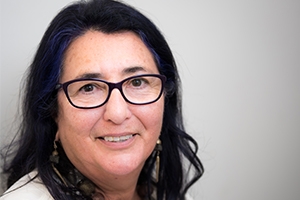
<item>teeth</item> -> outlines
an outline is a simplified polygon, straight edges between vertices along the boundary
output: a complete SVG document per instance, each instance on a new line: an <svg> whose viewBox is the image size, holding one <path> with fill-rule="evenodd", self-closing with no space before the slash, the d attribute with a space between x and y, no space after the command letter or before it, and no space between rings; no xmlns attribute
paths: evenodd
<svg viewBox="0 0 300 200"><path fill-rule="evenodd" d="M133 137L133 135L126 135L128 136L114 137L110 137L112 136L106 137L104 137L104 140L110 142L122 142L127 140Z"/></svg>

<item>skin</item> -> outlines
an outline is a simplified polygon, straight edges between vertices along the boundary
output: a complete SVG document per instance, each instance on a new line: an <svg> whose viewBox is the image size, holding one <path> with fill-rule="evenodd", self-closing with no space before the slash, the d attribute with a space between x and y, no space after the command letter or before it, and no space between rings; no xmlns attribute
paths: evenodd
<svg viewBox="0 0 300 200"><path fill-rule="evenodd" d="M164 106L164 98L163 96L156 102L146 105L133 105L125 101L118 90L116 89L112 91L109 101L104 105L98 108L90 109L79 109L74 107L70 104L62 90L59 91L58 96L59 113L57 118L58 130L56 138L61 141L63 147L68 157L78 170L95 183L103 192L106 199L140 199L137 194L136 187L139 174L146 160L152 152L161 132ZM159 74L156 64L152 55L145 45L137 35L131 32L126 32L111 34L107 34L97 31L88 31L71 43L66 52L65 57L62 74L60 80L61 83L81 77L93 77L112 82L118 82L128 77L141 74ZM126 142L118 143L106 142L98 137L111 136L123 136L130 134L137 134Z"/></svg>

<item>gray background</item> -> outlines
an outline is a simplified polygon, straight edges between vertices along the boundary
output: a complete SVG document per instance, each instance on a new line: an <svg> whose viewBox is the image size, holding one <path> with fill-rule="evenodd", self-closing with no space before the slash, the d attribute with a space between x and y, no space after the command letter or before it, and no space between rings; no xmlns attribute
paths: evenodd
<svg viewBox="0 0 300 200"><path fill-rule="evenodd" d="M200 149L199 154L205 166L205 175L193 188L192 194L196 200L233 200L237 199L248 200L280 200L284 199L293 200L300 199L300 146L300 66L300 0L229 0L225 1L221 0L125 0L130 4L137 7L160 27L171 47L177 60L183 83L183 103L186 128L199 142ZM72 1L66 0L27 0L7 1L1 0L1 67L1 99L1 146L10 139L19 101L19 88L23 73L31 60L41 37L52 18L63 6Z"/></svg>

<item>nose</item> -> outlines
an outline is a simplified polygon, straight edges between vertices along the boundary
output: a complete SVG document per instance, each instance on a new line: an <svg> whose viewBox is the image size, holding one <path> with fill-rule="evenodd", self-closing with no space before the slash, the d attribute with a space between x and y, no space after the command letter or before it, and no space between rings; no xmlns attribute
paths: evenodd
<svg viewBox="0 0 300 200"><path fill-rule="evenodd" d="M129 109L128 108L128 103L127 103L118 89L113 89L109 98L109 99L104 106L105 110L104 111L104 118L106 121L110 121L114 123L115 124L120 124L124 121L130 117L131 113Z"/></svg>

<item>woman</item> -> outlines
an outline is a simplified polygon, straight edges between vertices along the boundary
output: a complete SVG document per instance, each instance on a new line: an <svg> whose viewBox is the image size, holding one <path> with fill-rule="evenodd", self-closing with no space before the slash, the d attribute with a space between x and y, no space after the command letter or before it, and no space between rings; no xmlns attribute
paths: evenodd
<svg viewBox="0 0 300 200"><path fill-rule="evenodd" d="M95 0L91 1L82 1L71 5L62 10L53 20L43 37L28 74L23 107L23 120L19 130L20 137L11 162L7 162L4 171L8 175L7 184L8 190L0 199L20 198L25 199L150 199L185 199L187 191L200 177L204 171L202 165L196 154L198 147L196 141L184 131L181 111L179 78L173 56L164 38L152 22L133 8L120 2L108 0Z"/></svg>

